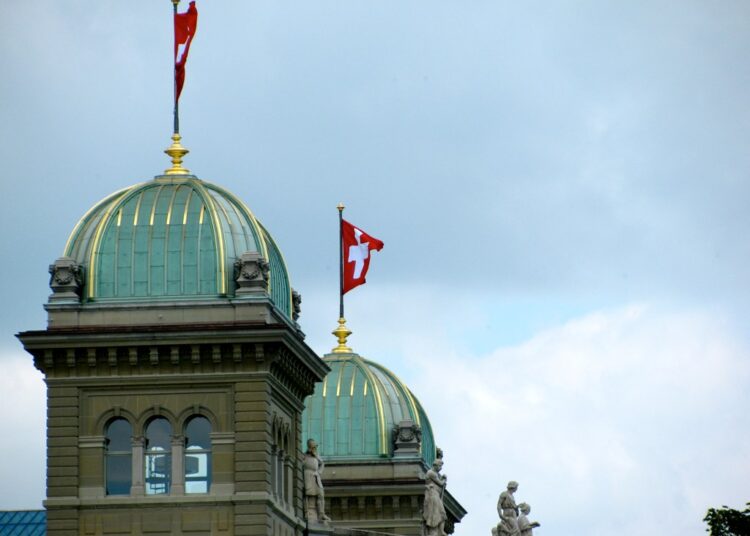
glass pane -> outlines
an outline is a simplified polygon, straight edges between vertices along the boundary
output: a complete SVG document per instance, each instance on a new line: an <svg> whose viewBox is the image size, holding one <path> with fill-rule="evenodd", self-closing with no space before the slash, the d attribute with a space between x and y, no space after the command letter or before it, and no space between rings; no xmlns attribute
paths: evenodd
<svg viewBox="0 0 750 536"><path fill-rule="evenodd" d="M207 418L199 416L192 418L187 424L185 433L186 435L186 444L188 449L195 447L208 450L211 446L210 441L211 425Z"/></svg>
<svg viewBox="0 0 750 536"><path fill-rule="evenodd" d="M146 432L146 437L147 443L146 448L149 450L157 448L169 451L171 447L171 426L167 420L163 418L156 418L149 423Z"/></svg>
<svg viewBox="0 0 750 536"><path fill-rule="evenodd" d="M186 493L208 493L211 479L211 442L210 438L211 426L207 418L200 416L195 416L188 421L185 430L186 440L185 463L185 487Z"/></svg>
<svg viewBox="0 0 750 536"><path fill-rule="evenodd" d="M185 483L185 487L186 493L207 493L209 485L210 459L210 454L203 452L194 453L192 452L186 452L185 461L186 472Z"/></svg>
<svg viewBox="0 0 750 536"><path fill-rule="evenodd" d="M131 486L131 455L107 455L106 460L106 491L107 495L129 495Z"/></svg>
<svg viewBox="0 0 750 536"><path fill-rule="evenodd" d="M132 429L127 419L119 418L114 420L108 425L106 434L107 444L107 450L111 452L130 452L131 448L131 443Z"/></svg>
<svg viewBox="0 0 750 536"><path fill-rule="evenodd" d="M165 494L169 493L171 482L171 425L165 418L156 418L149 423L146 430L145 480L146 488L146 494Z"/></svg>
<svg viewBox="0 0 750 536"><path fill-rule="evenodd" d="M130 423L126 419L118 418L109 423L106 430L105 483L107 495L128 495L130 491L132 475L131 439L132 431Z"/></svg>
<svg viewBox="0 0 750 536"><path fill-rule="evenodd" d="M149 451L145 458L145 472L146 494L165 494L169 493L171 482L171 454L167 451L157 448Z"/></svg>

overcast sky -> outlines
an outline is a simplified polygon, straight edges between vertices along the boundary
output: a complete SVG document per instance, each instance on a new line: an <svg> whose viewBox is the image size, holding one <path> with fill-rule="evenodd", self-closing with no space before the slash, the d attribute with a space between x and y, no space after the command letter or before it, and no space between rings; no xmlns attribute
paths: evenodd
<svg viewBox="0 0 750 536"><path fill-rule="evenodd" d="M705 509L724 504L740 507L750 499L750 238L750 61L750 4L744 1L552 2L290 2L197 0L200 17L181 101L183 142L191 151L184 164L200 177L228 188L244 200L275 237L284 252L295 287L303 293L302 325L312 347L322 355L332 347L337 308L337 202L347 204L346 217L386 243L372 261L368 284L348 295L347 311L354 350L389 367L410 385L431 417L453 493L469 512L456 535L486 534L497 519L495 504L508 479L520 481L517 499L529 502L541 534L617 535L702 534ZM49 264L58 257L77 219L105 194L162 173L171 129L171 2L150 0L124 2L4 0L0 4L0 247L4 268L0 322L0 401L7 410L0 417L6 438L0 447L0 508L39 508L44 494L44 385L12 334L44 327Z"/></svg>

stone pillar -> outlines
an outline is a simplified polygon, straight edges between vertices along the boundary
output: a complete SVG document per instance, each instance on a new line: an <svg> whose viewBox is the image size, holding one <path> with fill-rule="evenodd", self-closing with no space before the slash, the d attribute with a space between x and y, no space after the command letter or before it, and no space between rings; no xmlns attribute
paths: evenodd
<svg viewBox="0 0 750 536"><path fill-rule="evenodd" d="M132 444L132 472L131 495L136 496L141 496L145 495L145 487L144 483L145 475L144 458L145 438L142 436L133 437Z"/></svg>
<svg viewBox="0 0 750 536"><path fill-rule="evenodd" d="M277 473L277 466L276 462L277 456L277 449L276 445L271 445L271 463L270 472L271 492L272 496L276 497L277 493L278 480L279 476Z"/></svg>
<svg viewBox="0 0 750 536"><path fill-rule="evenodd" d="M275 462L277 468L278 486L278 499L282 504L285 500L285 488L286 488L284 471L283 468L284 451L279 448Z"/></svg>
<svg viewBox="0 0 750 536"><path fill-rule="evenodd" d="M184 458L185 442L184 436L176 435L172 437L171 445L172 461L171 469L172 473L170 491L171 495L185 495L185 462Z"/></svg>
<svg viewBox="0 0 750 536"><path fill-rule="evenodd" d="M105 473L104 469L105 465L105 436L81 436L79 440L80 466L80 474L79 497L102 497L106 495Z"/></svg>
<svg viewBox="0 0 750 536"><path fill-rule="evenodd" d="M285 459L285 473L286 491L284 499L286 504L291 508L293 505L293 492L294 464L293 460L291 456L287 456Z"/></svg>

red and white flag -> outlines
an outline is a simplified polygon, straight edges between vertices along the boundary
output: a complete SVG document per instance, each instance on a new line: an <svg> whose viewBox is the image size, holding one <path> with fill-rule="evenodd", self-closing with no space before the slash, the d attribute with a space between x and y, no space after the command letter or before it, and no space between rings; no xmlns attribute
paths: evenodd
<svg viewBox="0 0 750 536"><path fill-rule="evenodd" d="M175 72L175 101L178 101L183 87L185 76L185 66L188 56L190 46L196 31L198 14L194 1L191 1L188 10L184 13L174 13L174 50Z"/></svg>
<svg viewBox="0 0 750 536"><path fill-rule="evenodd" d="M366 282L365 277L369 267L371 251L379 251L385 246L383 242L367 234L359 228L342 219L342 236L341 236L343 251L343 275L342 294Z"/></svg>

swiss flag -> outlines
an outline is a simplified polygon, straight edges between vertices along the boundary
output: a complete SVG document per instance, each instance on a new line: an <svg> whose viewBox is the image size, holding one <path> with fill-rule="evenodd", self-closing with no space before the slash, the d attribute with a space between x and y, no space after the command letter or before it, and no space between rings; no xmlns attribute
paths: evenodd
<svg viewBox="0 0 750 536"><path fill-rule="evenodd" d="M196 31L198 14L194 1L191 1L187 13L174 13L174 50L175 72L175 101L179 100L185 77L185 67L191 43Z"/></svg>
<svg viewBox="0 0 750 536"><path fill-rule="evenodd" d="M365 277L369 267L371 251L380 251L383 247L383 242L369 235L357 227L345 220L342 220L342 237L341 237L343 249L343 281L342 294L366 282Z"/></svg>

